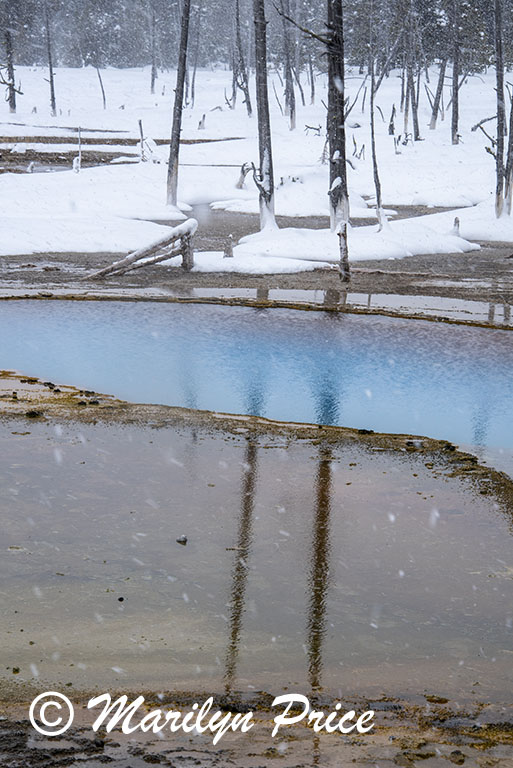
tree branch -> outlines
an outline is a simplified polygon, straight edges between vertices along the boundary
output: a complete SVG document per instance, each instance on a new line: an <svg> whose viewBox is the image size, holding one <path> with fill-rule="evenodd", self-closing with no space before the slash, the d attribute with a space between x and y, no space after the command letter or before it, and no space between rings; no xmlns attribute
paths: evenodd
<svg viewBox="0 0 513 768"><path fill-rule="evenodd" d="M330 42L329 39L318 34L309 29L302 26L291 17L286 14L274 3L273 4L279 15L290 23L306 35L322 43L323 45L328 46Z"/></svg>

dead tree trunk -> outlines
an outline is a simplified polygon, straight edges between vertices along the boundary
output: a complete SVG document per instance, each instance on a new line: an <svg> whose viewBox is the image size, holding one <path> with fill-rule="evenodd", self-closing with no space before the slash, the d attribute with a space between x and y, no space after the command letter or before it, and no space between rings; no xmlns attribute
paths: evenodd
<svg viewBox="0 0 513 768"><path fill-rule="evenodd" d="M194 108L195 98L196 77L199 57L200 43L200 33L202 21L201 17L202 15L202 4L200 3L197 8L196 21L196 30L194 50L193 70L191 82L191 108Z"/></svg>
<svg viewBox="0 0 513 768"><path fill-rule="evenodd" d="M414 85L413 76L410 80L410 90L411 92L410 97L412 113L413 131L413 136L415 142L421 140L418 117L418 92L416 93Z"/></svg>
<svg viewBox="0 0 513 768"><path fill-rule="evenodd" d="M187 56L191 0L183 0L181 24L181 31L175 94L171 139L167 179L167 204L177 206L177 200L179 153L181 128L187 63Z"/></svg>
<svg viewBox="0 0 513 768"><path fill-rule="evenodd" d="M52 116L56 116L57 113L56 108L56 103L54 81L52 50L51 30L50 25L50 16L48 8L48 4L45 0L44 5L45 33L48 65L49 69L50 99L51 112Z"/></svg>
<svg viewBox="0 0 513 768"><path fill-rule="evenodd" d="M513 198L513 100L510 107L509 128L508 145L506 161L506 165L504 173L505 187L505 196L508 215L511 215Z"/></svg>
<svg viewBox="0 0 513 768"><path fill-rule="evenodd" d="M376 210L379 227L379 232L383 227L384 221L384 217L382 205L382 195L377 158L375 135L375 95L376 91L375 84L375 55L373 30L374 26L373 11L373 4L371 0L370 11L370 32L369 37L371 86L370 91L370 118L371 140L371 146L373 170L373 174L376 196Z"/></svg>
<svg viewBox="0 0 513 768"><path fill-rule="evenodd" d="M406 99L411 108L413 128L413 137L416 142L420 139L420 134L418 120L418 106L415 92L414 75L414 63L415 47L414 24L415 20L414 15L413 1L411 2L408 17L407 55L406 64ZM408 118L408 110L406 106L405 111L405 133L407 133Z"/></svg>
<svg viewBox="0 0 513 768"><path fill-rule="evenodd" d="M308 66L310 85L310 104L313 105L315 104L315 75L313 67L312 56L309 51L308 58Z"/></svg>
<svg viewBox="0 0 513 768"><path fill-rule="evenodd" d="M380 74L376 82L375 89L376 94L379 89L384 78L388 76L390 68L398 49L400 43L403 36L403 30L401 30L398 35L392 47L389 52Z"/></svg>
<svg viewBox="0 0 513 768"><path fill-rule="evenodd" d="M290 125L290 129L294 130L296 126L296 106L292 67L291 58L291 46L290 23L287 17L290 17L290 5L289 0L281 0L281 12L283 27L283 42L284 64L285 86L285 114L289 117Z"/></svg>
<svg viewBox="0 0 513 768"><path fill-rule="evenodd" d="M12 38L11 30L9 26L10 22L10 14L8 20L8 25L5 30L4 36L6 53L7 75L8 100L10 113L16 113L16 90L15 83L14 62Z"/></svg>
<svg viewBox="0 0 513 768"><path fill-rule="evenodd" d="M232 46L231 56L232 74L232 92L231 99L228 100L225 95L225 99L228 103L230 109L235 109L237 98L237 61L235 49L235 46Z"/></svg>
<svg viewBox="0 0 513 768"><path fill-rule="evenodd" d="M249 86L249 76L244 54L242 42L240 19L240 0L235 0L235 51L234 55L236 63L236 84L242 90L244 97L244 102L246 106L248 117L252 117L252 107Z"/></svg>
<svg viewBox="0 0 513 768"><path fill-rule="evenodd" d="M459 142L459 135L458 131L459 123L459 84L460 62L460 39L459 30L460 8L459 0L453 0L453 16L452 23L453 45L453 59L452 82L452 115L451 126L452 144L456 146Z"/></svg>
<svg viewBox="0 0 513 768"><path fill-rule="evenodd" d="M156 28L157 30L155 8L153 0L150 0L150 42L151 64L151 75L150 88L151 94L155 94L155 83L158 76L156 54Z"/></svg>
<svg viewBox="0 0 513 768"><path fill-rule="evenodd" d="M100 85L102 95L103 109L105 110L107 107L105 90L99 67L96 67L96 70Z"/></svg>
<svg viewBox="0 0 513 768"><path fill-rule="evenodd" d="M447 63L447 58L443 58L440 63L440 68L438 81L435 96L433 101L431 121L430 122L430 130L435 130L440 106L444 83Z"/></svg>
<svg viewBox="0 0 513 768"><path fill-rule="evenodd" d="M253 7L255 38L255 60L259 150L259 170L254 172L254 179L259 191L260 217L261 230L267 227L276 227L274 208L274 179L268 93L267 70L267 53L266 30L267 22L265 16L264 0L253 0Z"/></svg>
<svg viewBox="0 0 513 768"><path fill-rule="evenodd" d="M327 6L328 100L328 137L330 157L330 187L329 192L331 228L339 235L340 265L340 276L345 283L350 281L348 250L349 202L347 183L345 121L345 104L344 81L345 77L344 60L344 40L342 0L328 0Z"/></svg>
<svg viewBox="0 0 513 768"><path fill-rule="evenodd" d="M497 218L502 214L504 201L504 183L505 179L504 166L505 109L504 92L504 70L503 47L502 2L502 0L495 0L494 14L495 16L495 57L496 79L497 121L497 139L495 151L496 167L496 185L495 208ZM508 194L510 198L510 180L507 180Z"/></svg>

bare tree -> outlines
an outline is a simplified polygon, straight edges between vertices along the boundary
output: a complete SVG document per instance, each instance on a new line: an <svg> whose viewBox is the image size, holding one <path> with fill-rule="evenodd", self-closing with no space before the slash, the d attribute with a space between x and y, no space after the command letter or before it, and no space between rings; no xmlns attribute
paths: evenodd
<svg viewBox="0 0 513 768"><path fill-rule="evenodd" d="M407 30L406 41L407 45L406 52L406 80L405 101L404 124L404 133L408 134L408 118L409 108L411 107L412 120L413 126L413 137L415 141L420 140L420 134L418 118L418 99L415 91L414 78L415 42L415 16L413 0L410 0L410 5L407 20Z"/></svg>
<svg viewBox="0 0 513 768"><path fill-rule="evenodd" d="M437 87L433 101L432 110L432 114L430 124L430 130L435 130L437 121L440 110L440 106L444 83L447 64L447 58L445 57L441 60Z"/></svg>
<svg viewBox="0 0 513 768"><path fill-rule="evenodd" d="M329 192L331 228L338 233L339 241L340 263L340 275L343 282L350 282L348 247L349 208L349 199L347 183L345 118L345 85L343 17L342 0L327 0L327 42L328 66L328 138L330 157L330 187Z"/></svg>
<svg viewBox="0 0 513 768"><path fill-rule="evenodd" d="M49 70L50 98L51 113L54 117L57 114L55 92L53 67L52 46L50 19L50 15L47 0L44 0L43 11L44 9L45 30L45 34L47 54L47 58Z"/></svg>
<svg viewBox="0 0 513 768"><path fill-rule="evenodd" d="M233 69L234 75L234 86L235 92L233 98L233 106L235 106L236 90L238 86L243 93L248 116L252 117L252 107L249 86L249 74L245 59L242 42L240 16L240 0L235 0L235 41Z"/></svg>
<svg viewBox="0 0 513 768"><path fill-rule="evenodd" d="M96 70L99 81L100 86L102 95L103 108L104 110L107 108L106 95L104 86L103 81L99 67L96 67Z"/></svg>
<svg viewBox="0 0 513 768"><path fill-rule="evenodd" d="M370 114L371 146L374 184L376 193L376 210L379 227L380 232L382 228L385 220L382 204L382 195L377 158L375 135L375 97L376 93L375 82L375 62L376 56L373 31L375 22L373 0L371 0L370 6L369 23L369 35L370 69L371 82L370 95Z"/></svg>
<svg viewBox="0 0 513 768"><path fill-rule="evenodd" d="M12 23L11 2L7 2L4 35L6 58L6 65L7 79L4 78L0 71L0 82L7 87L7 95L9 106L10 113L16 113L16 93L14 65L14 59L12 35L11 27Z"/></svg>
<svg viewBox="0 0 513 768"><path fill-rule="evenodd" d="M314 73L312 57L311 53L309 51L308 58L308 72L310 84L310 104L313 105L315 104L315 73Z"/></svg>
<svg viewBox="0 0 513 768"><path fill-rule="evenodd" d="M505 197L508 215L511 215L513 199L513 99L510 108L509 126L508 145L506 163L504 171L505 193Z"/></svg>
<svg viewBox="0 0 513 768"><path fill-rule="evenodd" d="M265 0L253 0L253 9L255 36L255 62L259 149L259 169L254 171L254 179L259 191L260 217L261 230L268 227L276 228L274 208L274 179L271 134L268 93L267 70L267 49L265 7Z"/></svg>
<svg viewBox="0 0 513 768"><path fill-rule="evenodd" d="M177 199L179 155L180 140L187 62L187 56L191 0L183 0L181 23L181 30L176 84L170 150L167 180L167 204L177 206Z"/></svg>
<svg viewBox="0 0 513 768"><path fill-rule="evenodd" d="M289 119L290 123L290 129L294 130L296 126L296 106L292 66L291 59L291 44L290 23L287 18L290 17L290 4L289 0L281 0L281 14L283 26L283 44L285 91L285 113Z"/></svg>
<svg viewBox="0 0 513 768"><path fill-rule="evenodd" d="M158 76L156 53L156 47L157 28L155 7L154 0L150 0L149 8L150 44L151 66L151 75L150 86L151 94L154 94L155 90L155 83Z"/></svg>
<svg viewBox="0 0 513 768"><path fill-rule="evenodd" d="M497 124L497 138L495 150L496 170L496 188L495 207L496 215L498 218L502 214L504 199L504 183L505 179L504 166L505 109L504 92L504 69L503 46L502 5L502 0L495 0L494 6L495 28L495 58L496 80ZM507 182L509 196L510 179Z"/></svg>
<svg viewBox="0 0 513 768"><path fill-rule="evenodd" d="M451 126L452 144L456 146L459 142L459 135L458 131L459 123L459 97L460 51L460 36L459 32L460 12L460 0L453 0L452 11L453 58L452 81L452 115Z"/></svg>
<svg viewBox="0 0 513 768"><path fill-rule="evenodd" d="M325 35L317 34L297 23L293 18L286 18L312 39L319 41L325 46L328 60L328 95L327 128L330 163L329 190L331 230L339 236L339 262L340 276L343 282L349 282L350 278L348 243L348 233L350 213L346 162L346 140L345 123L347 115L345 92L344 29L342 0L327 0L327 27Z"/></svg>
<svg viewBox="0 0 513 768"><path fill-rule="evenodd" d="M191 108L194 107L195 100L196 78L199 58L200 46L200 33L202 26L202 20L203 6L201 1L196 8L196 30L194 50L193 69L191 84Z"/></svg>

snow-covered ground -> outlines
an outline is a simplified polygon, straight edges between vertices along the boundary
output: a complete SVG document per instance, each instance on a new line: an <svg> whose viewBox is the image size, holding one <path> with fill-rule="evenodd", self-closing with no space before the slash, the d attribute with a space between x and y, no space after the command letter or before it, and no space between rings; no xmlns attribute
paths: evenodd
<svg viewBox="0 0 513 768"><path fill-rule="evenodd" d="M150 221L180 221L190 205L203 202L227 211L257 213L257 191L249 173L243 190L235 189L241 164L258 158L256 117L249 119L241 102L231 111L223 98L231 80L229 71L198 71L195 104L184 109L182 138L191 140L230 139L182 146L179 185L180 212L165 205L166 146L154 147L157 162L113 164L76 173L71 170L52 174L0 174L0 255L46 252L131 251L161 237L163 227ZM461 144L452 147L448 117L432 132L428 127L430 112L426 96L421 92L420 122L423 141L394 147L394 138L388 134L388 122L393 103L399 107L400 81L395 73L385 80L377 96L377 135L378 158L385 205L466 206L455 212L389 223L379 234L375 225L350 230L351 259L396 258L415 253L443 253L465 251L477 247L468 240L513 240L513 219L507 216L496 222L493 211L494 161L484 148L488 142L483 132L470 130L481 118L495 114L494 72L470 78L461 91ZM17 160L23 159L23 149L38 147L40 137L75 137L79 125L84 138L94 139L96 152L105 136L117 140L139 137L139 119L149 139L165 139L169 133L175 72L160 74L155 95L149 93L149 71L108 69L102 73L107 96L107 107L104 111L95 69L56 69L58 117L50 117L45 69L17 68L23 88L16 115L9 115L7 103L0 103L0 133L6 143L3 154L15 146ZM328 215L328 167L321 162L324 146L325 105L325 76L318 77L316 105L298 106L297 130L291 132L271 89L271 102L277 214L291 216ZM236 247L233 261L214 254L197 257L198 268L249 271L293 271L337 261L337 237L328 231L287 229L248 236ZM351 216L371 218L374 190L371 165L367 92L365 111L359 98L349 118L348 145ZM349 71L348 91L355 95L363 77ZM57 151L73 150L73 146L56 140ZM460 219L460 238L454 234L454 215ZM403 130L401 113L396 118L396 135ZM304 126L320 126L319 135ZM364 144L366 150L360 160L356 156ZM126 154L133 157L134 147L126 147ZM205 114L205 130L197 127ZM282 93L276 77L276 92ZM286 259L293 259L287 270Z"/></svg>

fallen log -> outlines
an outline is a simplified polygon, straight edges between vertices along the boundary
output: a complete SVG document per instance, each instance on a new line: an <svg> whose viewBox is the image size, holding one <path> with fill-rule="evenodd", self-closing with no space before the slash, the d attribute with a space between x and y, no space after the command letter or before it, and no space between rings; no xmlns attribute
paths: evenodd
<svg viewBox="0 0 513 768"><path fill-rule="evenodd" d="M80 279L87 280L99 279L114 274L122 274L137 263L138 267L154 264L181 253L183 258L182 266L188 271L193 267L193 258L192 239L198 227L198 222L191 218L176 226L166 235L150 245L132 252L124 258L115 262L110 265ZM171 249L168 247L180 240L180 244ZM162 249L167 249L165 254L161 253ZM171 256L167 254L172 250Z"/></svg>
<svg viewBox="0 0 513 768"><path fill-rule="evenodd" d="M131 271L147 266L151 266L170 259L181 254L183 255L181 246L174 246L165 249L162 253L145 259L144 260L135 262L111 274L119 275Z"/></svg>

